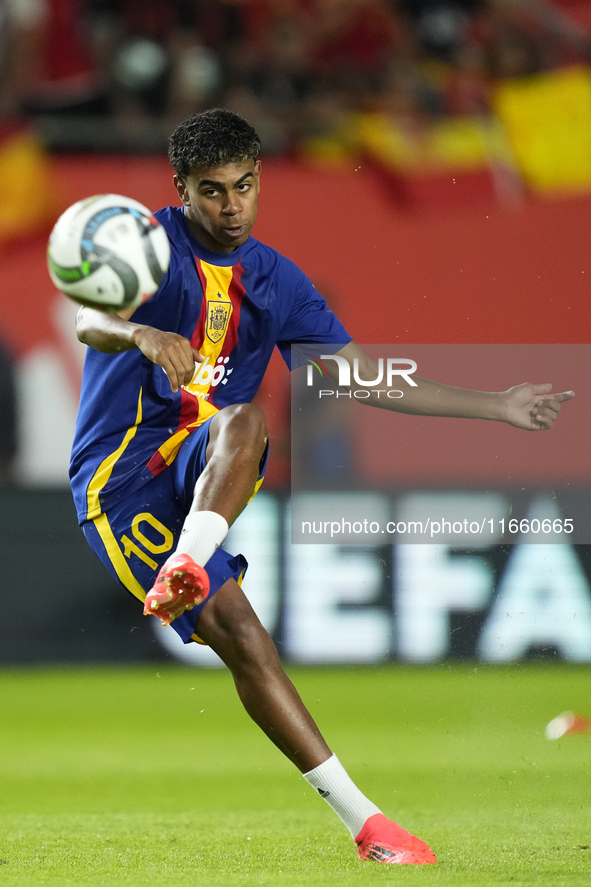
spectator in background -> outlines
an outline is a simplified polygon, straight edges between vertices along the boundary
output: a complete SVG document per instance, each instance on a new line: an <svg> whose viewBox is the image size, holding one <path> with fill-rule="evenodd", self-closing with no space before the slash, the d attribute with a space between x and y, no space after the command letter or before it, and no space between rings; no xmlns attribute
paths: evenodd
<svg viewBox="0 0 591 887"><path fill-rule="evenodd" d="M285 153L292 149L294 137L300 134L302 109L315 85L313 57L318 25L315 16L315 3L304 0L254 0L242 5L244 13L241 32L232 53L227 55L227 87L224 98L226 104L249 118L259 132L267 153Z"/></svg>
<svg viewBox="0 0 591 887"><path fill-rule="evenodd" d="M316 68L325 78L346 84L354 92L372 92L381 88L388 65L402 38L399 22L386 0L333 0L321 5L317 36L317 49L315 55Z"/></svg>
<svg viewBox="0 0 591 887"><path fill-rule="evenodd" d="M169 0L165 4L159 0L87 0L86 8L94 54L108 79L116 121L123 131L133 138L134 134L144 134L151 129L157 139L179 120L218 100L224 79L223 61L226 50L232 46L240 19L239 10L235 5L217 0Z"/></svg>
<svg viewBox="0 0 591 887"><path fill-rule="evenodd" d="M84 0L3 0L10 30L11 56L10 70L12 109L16 113L24 111L32 114L53 113L96 114L104 111L105 94L100 75L93 62L83 16Z"/></svg>
<svg viewBox="0 0 591 887"><path fill-rule="evenodd" d="M30 96L34 85L40 81L40 70L41 43L47 17L46 0L0 0L0 117L9 118L17 116L22 112L23 102Z"/></svg>
<svg viewBox="0 0 591 887"><path fill-rule="evenodd" d="M426 55L451 63L468 39L475 19L485 7L486 0L397 0L397 6L409 19L422 49Z"/></svg>
<svg viewBox="0 0 591 887"><path fill-rule="evenodd" d="M500 78L524 76L570 64L588 61L591 54L591 35L560 9L554 0L488 0L490 45L491 49L491 69L493 76Z"/></svg>

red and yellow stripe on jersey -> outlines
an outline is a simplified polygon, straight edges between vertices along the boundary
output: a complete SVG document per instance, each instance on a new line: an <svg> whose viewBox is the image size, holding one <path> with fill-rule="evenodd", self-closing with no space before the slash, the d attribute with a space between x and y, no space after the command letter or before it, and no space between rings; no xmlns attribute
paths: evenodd
<svg viewBox="0 0 591 887"><path fill-rule="evenodd" d="M220 409L209 400L216 366L230 355L237 342L242 300L245 292L241 282L242 270L241 264L225 267L210 264L196 257L196 264L204 295L201 312L191 339L192 346L199 351L204 361L198 366L191 382L181 388L182 402L178 428L158 449L148 463L148 467L154 476L162 472L175 458L181 445L191 432L213 416Z"/></svg>

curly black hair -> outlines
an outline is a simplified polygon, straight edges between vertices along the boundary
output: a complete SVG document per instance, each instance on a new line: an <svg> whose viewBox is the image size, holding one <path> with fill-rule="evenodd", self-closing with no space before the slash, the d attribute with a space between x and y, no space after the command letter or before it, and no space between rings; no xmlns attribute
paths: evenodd
<svg viewBox="0 0 591 887"><path fill-rule="evenodd" d="M254 128L245 120L227 109L213 108L199 113L187 119L176 128L169 140L169 158L172 166L178 176L184 179L195 169L205 169L224 164L243 161L249 158L256 160L260 149L260 140Z"/></svg>

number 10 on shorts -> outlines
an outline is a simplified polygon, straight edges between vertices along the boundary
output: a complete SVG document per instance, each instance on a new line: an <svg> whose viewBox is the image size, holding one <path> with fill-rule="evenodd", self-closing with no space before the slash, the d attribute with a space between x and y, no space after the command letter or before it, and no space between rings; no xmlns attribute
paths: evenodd
<svg viewBox="0 0 591 887"><path fill-rule="evenodd" d="M154 554L161 554L172 549L174 542L173 533L151 514L147 512L142 512L135 517L132 522L131 531L139 545L125 534L121 538L125 557L129 559L133 553L153 569L157 569L158 563L147 552ZM157 543L148 538L140 528L141 523L147 523L157 532L162 541Z"/></svg>

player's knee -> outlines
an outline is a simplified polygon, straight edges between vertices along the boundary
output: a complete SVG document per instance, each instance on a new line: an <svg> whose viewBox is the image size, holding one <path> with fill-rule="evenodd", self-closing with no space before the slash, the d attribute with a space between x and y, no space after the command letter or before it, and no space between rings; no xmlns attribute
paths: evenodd
<svg viewBox="0 0 591 887"><path fill-rule="evenodd" d="M228 446L238 448L244 457L260 458L265 449L267 438L267 427L265 415L259 407L251 403L230 406L223 410L223 417L222 438Z"/></svg>
<svg viewBox="0 0 591 887"><path fill-rule="evenodd" d="M256 405L252 403L234 405L229 408L231 411L230 421L246 438L261 441L266 439L267 431L266 417L262 410Z"/></svg>

